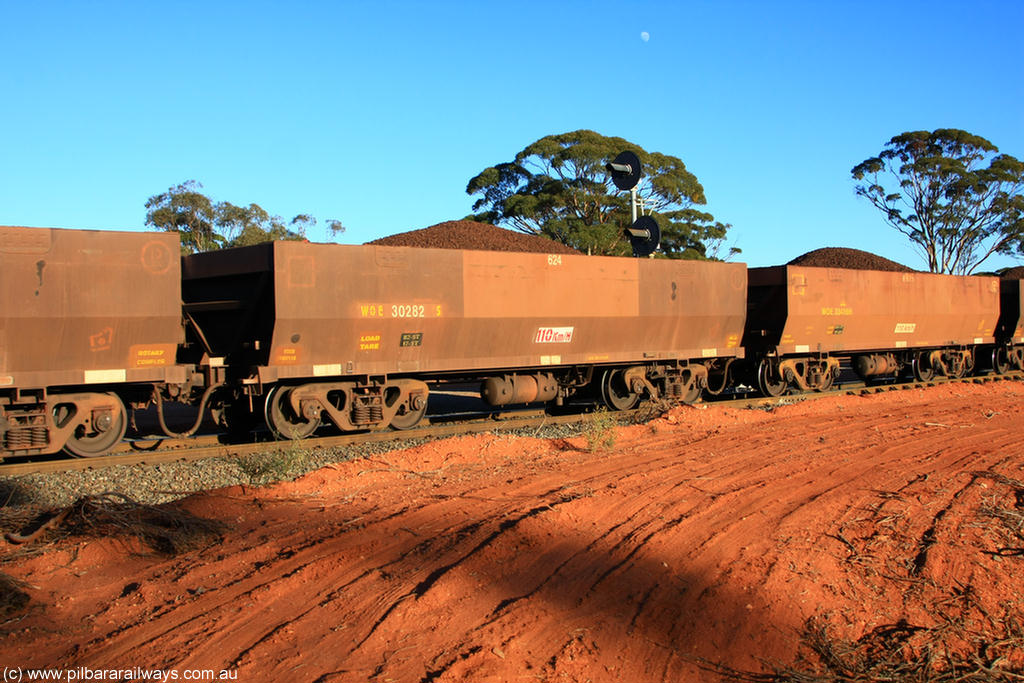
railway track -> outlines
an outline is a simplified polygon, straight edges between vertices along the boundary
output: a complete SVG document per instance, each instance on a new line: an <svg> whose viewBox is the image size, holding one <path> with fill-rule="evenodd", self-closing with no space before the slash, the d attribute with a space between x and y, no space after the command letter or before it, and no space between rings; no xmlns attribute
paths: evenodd
<svg viewBox="0 0 1024 683"><path fill-rule="evenodd" d="M540 409L454 415L431 416L428 423L410 430L331 435L294 441L275 441L266 433L259 433L255 441L244 443L222 443L220 434L208 434L186 439L155 438L124 441L109 455L87 458L71 458L59 454L0 463L0 477L94 469L120 465L147 465L221 457L238 457L299 447L307 449L336 449L373 443L411 442L484 432L505 432L530 429L540 430L547 426L581 424L592 418L593 411L581 405L579 411L566 414L553 415ZM825 392L810 392L768 397L739 393L696 404L710 408L766 408L843 395L863 395L925 388L952 383L982 383L1024 380L1024 372L998 375L870 385L860 382L844 382ZM638 408L614 414L622 423L652 418L657 412L649 403Z"/></svg>

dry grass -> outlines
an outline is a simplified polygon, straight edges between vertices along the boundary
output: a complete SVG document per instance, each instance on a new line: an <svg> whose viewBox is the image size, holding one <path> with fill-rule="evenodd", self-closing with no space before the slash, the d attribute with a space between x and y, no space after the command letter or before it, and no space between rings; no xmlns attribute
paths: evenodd
<svg viewBox="0 0 1024 683"><path fill-rule="evenodd" d="M203 518L170 506L156 506L141 504L120 493L107 493L83 497L63 509L43 512L29 507L0 508L0 529L5 531L8 542L15 545L25 545L26 549L6 553L7 558L41 552L37 546L29 550L27 546L43 539L79 537L106 538L141 542L143 546L162 555L171 556L208 546L221 539L228 526L221 522ZM28 606L30 599L23 583L0 572L0 620L15 617Z"/></svg>
<svg viewBox="0 0 1024 683"><path fill-rule="evenodd" d="M953 580L945 587L929 582L930 589L942 591L931 595L918 624L902 620L875 628L854 641L843 640L830 628L825 618L807 620L800 635L801 655L797 662L784 666L774 662L763 662L766 672L743 671L705 660L698 664L725 680L782 683L1024 683L1024 598L1011 594L986 610L974 586ZM1003 544L991 550L973 549L1002 563L1005 556L1018 563L1024 554L1024 482L991 472L971 472L972 481L991 480L1001 489L975 510L975 527L995 531ZM852 567L864 578L875 575L871 567L856 564ZM899 537L907 535L894 525L884 524L888 536ZM857 547L840 534L835 537L856 554Z"/></svg>
<svg viewBox="0 0 1024 683"><path fill-rule="evenodd" d="M44 512L37 506L21 505L14 507L0 507L0 532L15 534L20 533L27 529L37 527L54 514Z"/></svg>
<svg viewBox="0 0 1024 683"><path fill-rule="evenodd" d="M23 611L27 606L29 602L29 595L22 589L25 587L22 582L6 574L0 573L0 619L6 619L16 615Z"/></svg>
<svg viewBox="0 0 1024 683"><path fill-rule="evenodd" d="M593 412L585 424L583 431L590 452L609 451L613 448L617 439L616 427L618 422L614 415L602 407Z"/></svg>
<svg viewBox="0 0 1024 683"><path fill-rule="evenodd" d="M1002 533L1006 545L994 550L991 554L1005 557L1024 556L1024 482L997 473L985 471L979 471L971 473L976 479L985 478L1010 488L1015 503L1010 507L999 504L997 500L993 500L980 507L979 513L984 519L986 523L992 520L997 522L997 527Z"/></svg>
<svg viewBox="0 0 1024 683"><path fill-rule="evenodd" d="M660 417L673 408L683 404L671 402L665 399L649 399L642 402L635 411L632 418L629 422L632 424L644 424Z"/></svg>
<svg viewBox="0 0 1024 683"><path fill-rule="evenodd" d="M249 479L251 485L264 485L292 478L309 470L312 456L311 451L304 446L300 439L289 443L287 447L267 452L253 454L240 457L236 461L240 469Z"/></svg>
<svg viewBox="0 0 1024 683"><path fill-rule="evenodd" d="M846 642L833 637L826 626L812 621L806 625L803 641L813 657L801 669L783 668L776 671L770 680L780 683L826 683L882 681L897 683L974 683L1024 680L1019 670L1011 668L1009 657L1024 647L1024 629L1012 615L1008 615L1000 634L961 628L952 640L964 639L969 648L951 647L949 634L943 626L928 628L910 625L904 621L876 628L855 642Z"/></svg>
<svg viewBox="0 0 1024 683"><path fill-rule="evenodd" d="M132 539L140 541L150 549L164 555L174 555L207 546L221 539L227 528L222 522L199 517L172 506L155 506L138 503L120 492L81 497L67 508L40 514L27 511L10 512L0 522L9 532L6 537L13 543L29 543L43 537L78 537Z"/></svg>
<svg viewBox="0 0 1024 683"><path fill-rule="evenodd" d="M59 528L66 534L95 537L136 538L153 550L161 554L173 555L205 547L221 539L227 528L224 523L199 517L185 511L168 506L157 506L141 504L122 494L116 493L108 493L99 495L83 497L70 506L68 513Z"/></svg>
<svg viewBox="0 0 1024 683"><path fill-rule="evenodd" d="M727 680L761 683L1018 683L1024 680L1024 674L1012 658L1024 649L1024 626L1010 614L999 635L976 632L959 632L957 636L969 638L970 649L951 648L943 628L926 628L902 622L878 627L853 643L835 637L826 625L813 619L806 622L801 641L806 651L794 665L782 667L768 662L769 673L748 672L715 663L701 662L701 666Z"/></svg>

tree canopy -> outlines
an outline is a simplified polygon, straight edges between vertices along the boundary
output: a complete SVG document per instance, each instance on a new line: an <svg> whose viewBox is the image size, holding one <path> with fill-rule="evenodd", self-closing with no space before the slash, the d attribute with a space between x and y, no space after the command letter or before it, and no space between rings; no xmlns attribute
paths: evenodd
<svg viewBox="0 0 1024 683"><path fill-rule="evenodd" d="M970 274L992 254L1024 256L1024 165L1014 157L1000 153L995 145L983 138L958 129L939 129L932 132L924 131L906 132L892 138L878 156L867 159L851 169L852 177L858 181L854 191L883 212L888 223L911 240L925 258L932 273Z"/></svg>
<svg viewBox="0 0 1024 683"><path fill-rule="evenodd" d="M509 227L525 233L546 236L579 250L599 254L623 255L631 251L624 231L632 223L629 194L616 189L605 166L619 153L628 150L637 154L643 166L644 175L637 190L646 208L658 221L661 232L661 249L667 256L697 259L714 258L723 247L729 225L717 222L712 215L693 208L706 203L703 187L679 158L658 153L650 153L623 138L603 136L587 129L539 139L518 153L513 160L487 168L469 181L466 193L481 196L474 204L471 219Z"/></svg>
<svg viewBox="0 0 1024 683"><path fill-rule="evenodd" d="M257 204L252 203L247 206L237 206L228 202L215 202L201 192L202 185L194 180L189 180L148 199L145 205L147 210L146 224L165 231L176 231L180 233L183 250L190 253L227 247L242 246L277 240L302 240L318 222L310 214L299 214L287 223L280 216L272 215ZM344 231L341 221L327 220L327 227L332 236Z"/></svg>

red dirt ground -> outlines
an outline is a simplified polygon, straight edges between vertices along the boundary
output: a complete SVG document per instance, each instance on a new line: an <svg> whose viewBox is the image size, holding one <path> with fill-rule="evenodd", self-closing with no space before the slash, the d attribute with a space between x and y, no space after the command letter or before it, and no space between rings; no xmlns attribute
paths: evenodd
<svg viewBox="0 0 1024 683"><path fill-rule="evenodd" d="M125 552L125 543L114 539L58 541L39 555L11 560L3 570L25 582L36 608L3 626L0 663L25 667L153 668L231 670L239 681L667 681L718 680L702 661L753 671L797 661L804 623L813 618L841 639L853 640L904 619L907 627L947 627L955 649L957 634L997 632L1008 616L1023 617L1024 557L996 555L1011 541L984 510L1024 505L1003 477L1024 480L1024 382L998 382L825 399L765 410L681 407L646 425L619 428L613 450L590 453L585 439L545 440L492 435L462 437L318 470L296 481L259 489L238 487L194 495L183 504L191 512L232 524L221 544L171 559Z"/></svg>

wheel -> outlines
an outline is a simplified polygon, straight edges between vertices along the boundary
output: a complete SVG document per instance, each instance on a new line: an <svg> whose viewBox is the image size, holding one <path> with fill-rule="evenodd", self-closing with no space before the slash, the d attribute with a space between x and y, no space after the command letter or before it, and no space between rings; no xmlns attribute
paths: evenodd
<svg viewBox="0 0 1024 683"><path fill-rule="evenodd" d="M995 373L1001 375L1007 373L1010 368L1010 362L1007 350L1005 347L998 346L993 350L992 359L992 366Z"/></svg>
<svg viewBox="0 0 1024 683"><path fill-rule="evenodd" d="M969 368L965 360L962 356L957 355L950 358L949 371L947 376L953 379L960 379L967 375Z"/></svg>
<svg viewBox="0 0 1024 683"><path fill-rule="evenodd" d="M622 411L631 409L636 406L639 401L639 395L626 386L623 369L613 369L603 372L600 386L602 399L609 408Z"/></svg>
<svg viewBox="0 0 1024 683"><path fill-rule="evenodd" d="M88 428L84 425L78 426L68 439L64 446L65 451L77 457L96 457L106 453L123 439L127 428L127 416L125 407L120 398L113 394L104 394L114 402L112 413L109 420L103 419L104 424L91 424ZM69 419L73 419L77 412L73 404L64 403L56 405L53 412L55 424L59 427L66 425Z"/></svg>
<svg viewBox="0 0 1024 683"><path fill-rule="evenodd" d="M829 390L833 385L835 380L835 376L831 370L826 366L824 372L820 374L820 379L814 389L819 392L824 392Z"/></svg>
<svg viewBox="0 0 1024 683"><path fill-rule="evenodd" d="M307 438L313 434L320 425L320 418L309 419L295 414L289 402L290 388L278 385L274 387L267 395L265 402L264 413L266 424L273 434L279 439L292 440Z"/></svg>
<svg viewBox="0 0 1024 683"><path fill-rule="evenodd" d="M685 404L689 405L694 403L699 400L702 394L702 389L695 380L689 391L682 396L681 401Z"/></svg>
<svg viewBox="0 0 1024 683"><path fill-rule="evenodd" d="M763 359L758 367L757 380L758 388L763 395L771 397L777 397L783 395L787 389L787 383L784 379L777 376L777 370L768 359Z"/></svg>
<svg viewBox="0 0 1024 683"><path fill-rule="evenodd" d="M421 421L425 414L427 409L427 397L421 394L417 394L409 400L413 407L405 406L406 410L404 414L395 414L391 421L390 426L397 430L406 430L414 428Z"/></svg>
<svg viewBox="0 0 1024 683"><path fill-rule="evenodd" d="M919 353L914 356L912 363L914 376L917 381L924 382L929 382L935 377L935 369L930 365L927 353Z"/></svg>

